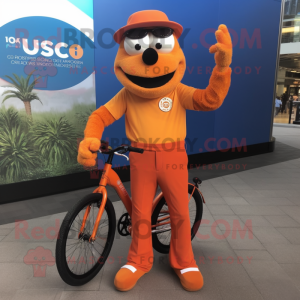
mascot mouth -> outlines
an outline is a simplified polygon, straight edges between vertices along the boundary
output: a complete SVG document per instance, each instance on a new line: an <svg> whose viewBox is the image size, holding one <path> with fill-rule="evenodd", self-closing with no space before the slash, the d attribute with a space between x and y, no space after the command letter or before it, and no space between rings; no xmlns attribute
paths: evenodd
<svg viewBox="0 0 300 300"><path fill-rule="evenodd" d="M151 78L142 77L130 75L124 72L128 79L133 83L143 88L148 88L148 89L161 87L162 86L168 83L173 77L175 73L175 71L173 72L162 76Z"/></svg>

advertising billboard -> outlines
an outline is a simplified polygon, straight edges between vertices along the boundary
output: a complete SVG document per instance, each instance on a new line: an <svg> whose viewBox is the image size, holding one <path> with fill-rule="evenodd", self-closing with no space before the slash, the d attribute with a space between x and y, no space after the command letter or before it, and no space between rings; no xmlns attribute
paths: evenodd
<svg viewBox="0 0 300 300"><path fill-rule="evenodd" d="M76 1L53 1L46 7L43 1L13 1L5 4L6 9L0 11L0 129L0 185L51 177L73 173L82 172L83 168L77 163L77 139L82 138L85 125L88 117L96 107L95 87L93 69L94 63L93 18L93 0L85 1L84 7L76 6ZM18 14L14 8L17 4ZM84 28L89 28L86 33Z"/></svg>
<svg viewBox="0 0 300 300"><path fill-rule="evenodd" d="M280 34L282 0L258 0L246 1L228 0L192 1L170 0L129 1L117 0L86 1L74 0L54 0L45 5L44 1L31 0L30 2L12 0L5 3L5 8L0 11L0 187L5 194L4 202L34 197L97 185L101 172L87 172L76 161L78 141L82 138L87 119L93 111L106 103L121 90L122 86L114 74L114 62L119 46L113 39L113 34L120 28L125 26L130 15L141 10L159 10L165 12L169 19L183 25L183 32L179 42L186 58L187 66L182 83L200 89L205 89L208 85L212 70L215 65L214 55L209 53L210 46L216 43L215 32L220 24L226 24L232 37L233 51L231 86L223 105L215 111L207 112L187 111L187 132L186 145L188 154L198 163L205 164L209 160L217 161L261 153L269 151L270 135L273 116L274 88L277 68L278 38ZM103 137L112 147L129 142L125 133L125 116L105 129ZM124 172L124 180L129 180L129 163L124 158L116 157L112 167ZM100 170L105 162L100 155L97 166ZM22 189L17 188L19 183Z"/></svg>

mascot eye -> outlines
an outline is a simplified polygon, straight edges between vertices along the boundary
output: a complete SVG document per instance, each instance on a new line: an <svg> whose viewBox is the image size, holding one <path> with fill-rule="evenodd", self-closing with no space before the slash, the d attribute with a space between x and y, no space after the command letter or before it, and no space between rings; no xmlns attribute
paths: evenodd
<svg viewBox="0 0 300 300"><path fill-rule="evenodd" d="M141 39L131 39L127 37L125 38L124 43L124 47L127 54L131 55L135 55L142 54L149 46L150 42L149 35L148 35Z"/></svg>
<svg viewBox="0 0 300 300"><path fill-rule="evenodd" d="M175 44L175 40L173 35L169 36L171 37L163 38L159 38L152 35L150 38L151 40L150 47L155 49L158 53L170 53L174 48Z"/></svg>

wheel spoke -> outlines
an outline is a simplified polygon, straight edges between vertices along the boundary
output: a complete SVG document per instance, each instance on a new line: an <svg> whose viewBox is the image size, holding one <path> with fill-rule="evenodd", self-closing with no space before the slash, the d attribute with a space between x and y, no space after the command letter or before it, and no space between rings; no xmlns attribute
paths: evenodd
<svg viewBox="0 0 300 300"><path fill-rule="evenodd" d="M95 225L96 217L99 211L97 203L91 203L83 208L74 218L70 227L66 241L65 248L65 256L68 263L69 270L76 275L83 275L87 273L96 266L99 259L103 256L103 252L105 248L106 244L108 240L109 228L109 221L107 212L104 210L97 232L96 239L92 244L89 240ZM91 206L90 212L87 219L83 234L80 239L78 238L74 238L74 234L79 234L82 224L83 220L83 216L86 210L89 205ZM77 240L77 242L73 241Z"/></svg>

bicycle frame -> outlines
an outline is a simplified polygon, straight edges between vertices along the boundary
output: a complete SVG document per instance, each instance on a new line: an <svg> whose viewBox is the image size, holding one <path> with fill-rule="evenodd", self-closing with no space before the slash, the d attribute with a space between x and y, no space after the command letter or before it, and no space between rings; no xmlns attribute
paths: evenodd
<svg viewBox="0 0 300 300"><path fill-rule="evenodd" d="M114 188L124 205L130 217L132 213L132 201L125 188L121 180L117 174L112 168L111 164L106 163L103 170L99 185L99 187L94 190L93 193L98 193L102 194L102 199L98 214L97 215L95 223L92 234L91 233L90 241L94 241L96 236L98 227L107 201L107 193L106 186L108 185ZM85 227L86 221L90 212L90 205L86 210L83 219L79 235L83 233ZM153 211L160 200L163 196L162 191L154 200L152 210Z"/></svg>
<svg viewBox="0 0 300 300"><path fill-rule="evenodd" d="M107 163L106 163L103 170L99 185L99 187L94 190L93 193L98 193L102 194L102 199L98 214L97 215L93 231L89 240L91 241L95 241L95 239L101 218L107 201L107 193L106 186L108 185L114 188L124 205L131 218L132 210L132 200L128 194L126 189L123 184L116 172L112 169L112 165ZM90 206L88 206L85 212L79 235L83 233L85 227L86 221L90 212ZM170 224L170 220L165 222L161 223L160 222L170 219L168 215L167 217L163 217L159 219L157 224L150 226L153 228L163 225ZM153 202L152 209L152 214L156 206L159 202L163 196L162 192L157 195ZM190 200L196 188L200 191L195 185L189 183L189 185L193 186L194 188L190 198L188 199ZM165 213L169 213L169 211L165 211Z"/></svg>

